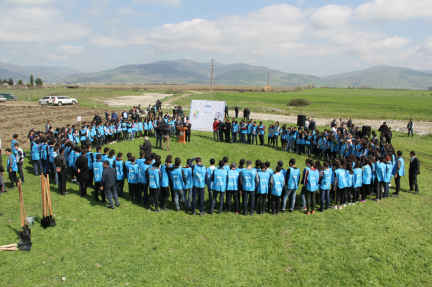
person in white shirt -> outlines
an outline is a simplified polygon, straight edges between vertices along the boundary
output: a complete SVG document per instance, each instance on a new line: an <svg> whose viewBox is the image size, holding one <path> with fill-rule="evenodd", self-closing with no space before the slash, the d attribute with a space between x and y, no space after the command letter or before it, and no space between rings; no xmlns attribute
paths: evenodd
<svg viewBox="0 0 432 287"><path fill-rule="evenodd" d="M308 118L305 122L305 131L309 132L310 118Z"/></svg>

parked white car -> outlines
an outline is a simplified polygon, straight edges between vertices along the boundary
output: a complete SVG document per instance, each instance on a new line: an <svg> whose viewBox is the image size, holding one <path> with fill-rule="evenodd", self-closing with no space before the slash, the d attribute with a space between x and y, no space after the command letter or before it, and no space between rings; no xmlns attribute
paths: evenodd
<svg viewBox="0 0 432 287"><path fill-rule="evenodd" d="M73 105L77 104L77 100L74 98L72 98L64 96L54 96L56 97L51 96L47 96L42 99L39 100L39 104L42 105L49 105L51 104L60 106L69 104Z"/></svg>
<svg viewBox="0 0 432 287"><path fill-rule="evenodd" d="M0 97L0 102L6 102L7 100L5 97L1 96Z"/></svg>

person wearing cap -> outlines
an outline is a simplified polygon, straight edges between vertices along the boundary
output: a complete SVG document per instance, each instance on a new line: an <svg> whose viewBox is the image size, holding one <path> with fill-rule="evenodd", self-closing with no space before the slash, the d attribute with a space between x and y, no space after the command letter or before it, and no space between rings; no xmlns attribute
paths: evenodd
<svg viewBox="0 0 432 287"><path fill-rule="evenodd" d="M411 151L410 154L411 160L410 158L409 173L409 183L410 191L414 191L413 188L414 186L415 188L415 194L417 194L419 193L417 180L417 175L420 174L420 162L416 155L415 151Z"/></svg>
<svg viewBox="0 0 432 287"><path fill-rule="evenodd" d="M228 173L224 168L224 164L226 163L222 160L220 161L219 162L219 167L214 171L212 176L213 186L213 196L212 203L210 211L210 214L213 214L214 208L218 195L220 195L219 200L219 215L222 211L224 201L224 197L226 189L228 182Z"/></svg>
<svg viewBox="0 0 432 287"><path fill-rule="evenodd" d="M252 162L253 161L249 160L246 162L247 167L248 168L244 169L240 175L240 184L242 188L243 195L243 208L244 214L246 217L248 209L248 201L250 197L250 215L253 215L254 208L254 204L255 190L258 184L259 184L259 180L258 175L255 169L252 168Z"/></svg>
<svg viewBox="0 0 432 287"><path fill-rule="evenodd" d="M235 210L236 214L240 213L239 212L238 190L239 184L239 177L240 173L237 169L237 167L236 163L231 163L230 169L228 172L228 178L226 195L227 205L227 210L229 214L231 211L231 204L232 198L234 198Z"/></svg>
<svg viewBox="0 0 432 287"><path fill-rule="evenodd" d="M410 134L411 131L411 135L413 138L413 134L414 122L411 120L413 119L410 119L407 125L408 133L408 138Z"/></svg>

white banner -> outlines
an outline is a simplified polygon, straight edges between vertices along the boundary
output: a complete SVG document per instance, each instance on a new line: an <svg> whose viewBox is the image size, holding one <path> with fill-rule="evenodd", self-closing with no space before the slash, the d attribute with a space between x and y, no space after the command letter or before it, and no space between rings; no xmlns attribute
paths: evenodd
<svg viewBox="0 0 432 287"><path fill-rule="evenodd" d="M214 118L224 120L224 116L226 101L215 101L195 100L191 100L190 114L189 119L192 126L191 127L192 130L207 131L213 131L213 126Z"/></svg>

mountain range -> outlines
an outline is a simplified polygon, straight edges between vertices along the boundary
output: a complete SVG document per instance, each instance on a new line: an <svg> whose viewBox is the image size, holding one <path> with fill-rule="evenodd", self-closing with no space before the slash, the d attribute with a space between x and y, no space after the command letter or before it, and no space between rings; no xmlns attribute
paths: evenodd
<svg viewBox="0 0 432 287"><path fill-rule="evenodd" d="M244 64L231 64L227 65L216 63L213 76L214 83L219 85L266 86L269 78L270 86L293 86L309 84L319 87L345 87L349 86L358 87L426 89L432 86L432 70L418 71L406 68L381 65L362 70L322 77L297 73L287 73L261 66L255 66ZM32 73L35 78L39 77L45 82L92 84L117 84L121 83L150 84L210 84L211 66L207 63L199 63L189 60L177 60L173 61L161 61L147 64L127 65L113 69L92 73L80 73L73 69L58 67L21 67L10 64L0 63L0 78L12 78L16 81L21 78L25 83Z"/></svg>

